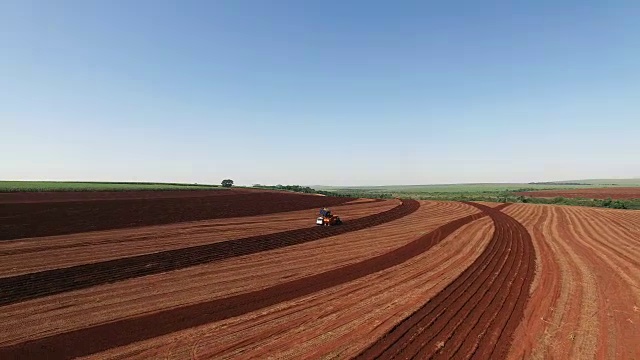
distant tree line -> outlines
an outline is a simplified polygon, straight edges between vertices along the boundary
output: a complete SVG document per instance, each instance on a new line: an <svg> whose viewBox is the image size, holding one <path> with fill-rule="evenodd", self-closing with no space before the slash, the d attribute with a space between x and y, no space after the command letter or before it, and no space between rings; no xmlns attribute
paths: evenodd
<svg viewBox="0 0 640 360"><path fill-rule="evenodd" d="M625 200L568 198L561 197L549 198L537 198L514 194L516 192L530 190L528 189L520 189L512 191L454 192L396 193L382 193L362 191L352 191L348 190L330 191L317 190L307 186L293 185L283 185L279 184L274 186L255 184L252 186L256 188L315 194L337 197L369 198L392 199L390 198L429 200L468 201L480 201L510 203L522 203L545 204L566 205L596 207L610 208L615 209L633 209L640 210L640 199Z"/></svg>
<svg viewBox="0 0 640 360"><path fill-rule="evenodd" d="M279 184L274 186L255 184L252 187L265 189L282 190L303 193L318 193L318 191L307 186L293 185L283 185Z"/></svg>
<svg viewBox="0 0 640 360"><path fill-rule="evenodd" d="M523 203L564 205L598 207L616 209L631 209L640 210L640 199L623 199L625 200L599 199L569 198L562 197L548 198L540 198L517 195L511 192L500 192L496 193L441 193L421 194L411 197L423 200L440 200L463 201L482 201L508 203Z"/></svg>
<svg viewBox="0 0 640 360"><path fill-rule="evenodd" d="M365 192L337 191L331 191L317 190L307 186L293 185L283 185L279 184L274 186L268 185L254 184L253 187L256 188L287 191L302 193L315 194L319 194L327 196L340 197L367 198L379 198L386 199L393 198L392 194L388 193L379 193L373 194Z"/></svg>
<svg viewBox="0 0 640 360"><path fill-rule="evenodd" d="M590 184L574 182L530 182L527 184L536 185L581 185L590 185Z"/></svg>

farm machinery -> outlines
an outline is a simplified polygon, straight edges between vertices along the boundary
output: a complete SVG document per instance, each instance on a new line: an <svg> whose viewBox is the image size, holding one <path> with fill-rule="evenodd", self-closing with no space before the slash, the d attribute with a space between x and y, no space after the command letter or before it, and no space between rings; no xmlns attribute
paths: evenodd
<svg viewBox="0 0 640 360"><path fill-rule="evenodd" d="M331 213L330 209L324 208L320 210L320 215L316 220L316 225L323 226L329 226L339 225L343 224L339 216L331 214Z"/></svg>

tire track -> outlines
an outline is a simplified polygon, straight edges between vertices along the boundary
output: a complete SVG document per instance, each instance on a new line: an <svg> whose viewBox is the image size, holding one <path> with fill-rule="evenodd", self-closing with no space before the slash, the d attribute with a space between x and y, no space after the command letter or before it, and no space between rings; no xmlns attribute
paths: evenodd
<svg viewBox="0 0 640 360"><path fill-rule="evenodd" d="M478 358L482 359L497 358L504 358L508 351L512 336L523 314L535 268L535 255L530 235L521 224L509 216L500 212L503 207L493 209L480 204L468 203L480 209L492 218L496 230L490 243L478 259L446 288L359 355L359 359L388 358Z"/></svg>
<svg viewBox="0 0 640 360"><path fill-rule="evenodd" d="M0 279L0 306L27 300L124 280L180 269L244 255L300 244L375 226L401 218L414 212L419 208L420 204L414 200L403 200L400 205L384 212L352 220L340 226L332 227L312 227L209 244L100 262L9 277Z"/></svg>
<svg viewBox="0 0 640 360"><path fill-rule="evenodd" d="M403 263L426 251L462 226L487 215L482 213L477 213L450 222L419 238L392 251L355 263L321 273L279 284L265 289L163 311L89 327L8 346L0 349L0 358L14 358L24 356L39 358L44 357L51 359L64 359L89 355L112 348L122 346L217 321L227 319L298 298L335 286L349 282ZM404 203L414 204L413 200Z"/></svg>

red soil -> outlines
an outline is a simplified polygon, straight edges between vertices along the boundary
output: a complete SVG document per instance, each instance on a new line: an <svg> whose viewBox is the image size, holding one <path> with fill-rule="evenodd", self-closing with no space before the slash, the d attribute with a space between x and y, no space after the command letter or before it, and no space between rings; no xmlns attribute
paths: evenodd
<svg viewBox="0 0 640 360"><path fill-rule="evenodd" d="M545 198L559 197L572 198L604 199L640 199L640 187L629 187L627 188L595 188L581 189L559 190L549 190L535 191L519 192L516 194L525 196Z"/></svg>
<svg viewBox="0 0 640 360"><path fill-rule="evenodd" d="M534 255L530 236L524 227L512 218L500 212L501 207L494 209L478 204L473 204L492 217L496 230L490 244L480 257L452 283L378 341L358 356L363 359L386 358L440 358L444 359L477 357L482 359L505 358L511 342L511 337L518 324L528 297L528 291L533 278L534 266Z"/></svg>
<svg viewBox="0 0 640 360"><path fill-rule="evenodd" d="M142 227L80 233L34 238L0 241L0 255L2 262L0 269L0 277L6 277L111 260L226 241L311 227L315 225L315 219L318 209L310 209L255 216L203 220ZM400 199L380 202L363 201L353 201L340 205L331 207L335 214L339 214L345 222L386 211L400 204Z"/></svg>
<svg viewBox="0 0 640 360"><path fill-rule="evenodd" d="M4 295L0 299L0 305L16 302L123 280L180 269L226 259L294 245L371 227L401 218L417 210L419 206L418 201L408 200L396 207L381 213L352 220L341 225L327 228L318 226L264 235L166 251L88 264L21 275L0 279L0 292Z"/></svg>
<svg viewBox="0 0 640 360"><path fill-rule="evenodd" d="M397 220L374 227L289 247L224 260L217 262L159 274L152 275L21 302L1 307L0 322L4 335L0 342L0 346L4 346L130 318L229 297L270 287L341 267L383 254L415 239L449 221L476 212L472 207L459 203L427 202L416 212ZM425 266L402 267L404 272L413 268L423 272L433 264L448 264L438 270L463 268L471 254L475 254L477 250L463 249L470 239L461 233L457 235L454 248L447 248L447 253L461 258L452 264L448 254L435 262L429 260L429 256L420 256ZM411 280L400 284L422 283L429 276L427 271L421 278L415 278L416 273L407 272ZM483 239L493 231L490 222L481 220ZM381 288L381 292L392 302L395 292L388 293ZM339 213L346 218L352 214L347 208ZM161 338L154 338L144 342L145 347ZM308 295L312 297L319 297L324 291ZM165 357L146 354L146 358ZM372 285L378 282L374 280L364 282ZM224 349L216 345L211 351ZM176 232L174 236L178 238L184 234ZM416 300L421 302L424 297L419 295ZM286 322L284 329L289 329L290 323ZM171 338L179 333L173 333L166 336ZM276 304L274 308L281 308L283 304ZM322 309L336 308L337 304ZM474 233L478 226L469 229ZM370 275L376 278L380 272ZM255 323L251 329L259 329ZM95 354L98 357L113 357ZM123 351L125 347L113 349ZM296 317L304 314L295 312ZM438 277L438 285L443 277ZM360 300L357 304L367 304ZM255 315L247 314L250 319Z"/></svg>
<svg viewBox="0 0 640 360"><path fill-rule="evenodd" d="M150 192L127 193L126 198L110 200L62 201L44 202L42 198L46 199L63 195L29 193L22 203L9 202L0 206L0 240L67 234L100 230L113 229L210 219L260 215L272 213L338 205L354 199L348 198L314 196L291 193L235 190L231 193L220 191L199 192L201 197L191 192L163 192L159 195L154 195ZM66 196L73 199L80 197L94 198L99 193L74 193ZM120 193L109 193L109 196L125 196ZM179 195L183 197L160 197L161 195L172 196Z"/></svg>
<svg viewBox="0 0 640 360"><path fill-rule="evenodd" d="M383 201L356 200L335 209L346 221L344 227L318 228L311 224L315 210L191 222L0 242L0 339L0 358L69 358L80 355L96 358L340 358L359 357L474 358L639 358L637 342L640 319L640 230L637 212L550 206L480 204L445 202ZM254 194L230 194L202 198L235 198ZM249 201L234 203L238 207L251 207ZM137 201L141 199L123 199L99 202ZM230 205L227 212L242 212ZM326 203L329 198L313 197Z"/></svg>
<svg viewBox="0 0 640 360"><path fill-rule="evenodd" d="M447 224L398 249L357 263L253 292L147 315L57 335L12 347L0 349L0 353L10 357L25 354L62 358L81 356L151 338L216 321L223 320L283 302L292 300L327 288L336 286L400 264L426 251L460 227L482 216L470 215ZM405 204L418 206L416 201L409 200Z"/></svg>
<svg viewBox="0 0 640 360"><path fill-rule="evenodd" d="M571 359L576 358L640 359L640 260L640 212L635 211L563 206L516 204L504 211L522 223L530 231L540 260L531 294L531 300L526 306L523 319L516 333L515 340L508 359L539 358Z"/></svg>
<svg viewBox="0 0 640 360"><path fill-rule="evenodd" d="M41 192L14 192L0 193L0 204L19 203L62 202L79 201L108 200L156 199L163 198L173 198L202 197L228 195L234 195L252 192L259 192L263 190L236 188L232 189L200 190L177 190L155 191L63 191Z"/></svg>

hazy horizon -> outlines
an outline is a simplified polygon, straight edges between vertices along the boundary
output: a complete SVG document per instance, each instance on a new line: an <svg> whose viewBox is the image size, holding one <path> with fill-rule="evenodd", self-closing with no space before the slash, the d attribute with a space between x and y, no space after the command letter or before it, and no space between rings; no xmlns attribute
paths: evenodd
<svg viewBox="0 0 640 360"><path fill-rule="evenodd" d="M579 1L545 1L516 4L502 1L450 3L297 2L219 1L214 2L94 1L0 1L0 45L6 52L0 59L0 120L1 180L145 181L156 182L216 183L227 177L239 184L297 184L347 186L369 186L390 184L521 183L571 179L632 178L640 176L640 107L640 3L629 1L589 4Z"/></svg>
<svg viewBox="0 0 640 360"><path fill-rule="evenodd" d="M327 184L305 184L283 183L263 183L259 182L253 183L239 183L234 180L234 186L243 186L264 185L268 186L283 185L296 185L314 187L341 188L342 187L400 187L407 186L405 187L436 186L463 185L471 185L498 184L520 184L525 185L531 183L544 183L542 182L478 182L456 183L432 183L410 184L379 184L357 185ZM640 177L634 177L630 178L612 178L590 179L552 180L543 182L555 183L576 182L611 181L623 182L617 185L623 185L627 182L634 183L629 186L636 186L640 183L636 184L635 180L640 181ZM85 182L89 183L94 182L116 182L132 182L125 180L119 181L97 180L80 180L76 179L56 180L38 179L34 180L12 179L0 179L0 182L5 181L46 182L75 182L80 183ZM221 185L215 182L183 182L181 184L216 185ZM147 181L138 181L141 183L166 183L164 182L149 180ZM165 182L167 183L180 183L182 182Z"/></svg>

